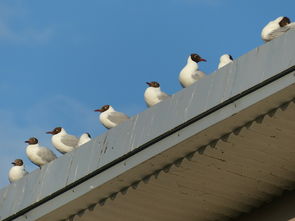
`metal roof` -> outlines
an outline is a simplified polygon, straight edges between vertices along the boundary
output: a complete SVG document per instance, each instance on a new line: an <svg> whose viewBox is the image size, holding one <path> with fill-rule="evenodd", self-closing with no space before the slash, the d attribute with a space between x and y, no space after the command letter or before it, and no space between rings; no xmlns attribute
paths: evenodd
<svg viewBox="0 0 295 221"><path fill-rule="evenodd" d="M0 190L0 220L90 220L166 220L225 220L239 215L272 199L283 191L294 187L295 173L294 167L293 132L295 128L294 104L295 90L295 56L295 31L289 31L287 34L255 49L188 88L182 90L163 102L135 116L130 120L96 138L91 142L35 171L19 181Z"/></svg>

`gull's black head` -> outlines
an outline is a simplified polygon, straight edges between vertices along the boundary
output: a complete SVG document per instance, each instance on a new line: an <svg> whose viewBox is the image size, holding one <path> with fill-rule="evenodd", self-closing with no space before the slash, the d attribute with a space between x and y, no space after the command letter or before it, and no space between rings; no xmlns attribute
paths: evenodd
<svg viewBox="0 0 295 221"><path fill-rule="evenodd" d="M281 21L279 23L280 27L283 27L291 23L290 19L287 17L283 17Z"/></svg>
<svg viewBox="0 0 295 221"><path fill-rule="evenodd" d="M195 54L191 54L190 57L191 55L191 59L197 63L202 61L206 61L205 62L207 61L200 56L201 55Z"/></svg>
<svg viewBox="0 0 295 221"><path fill-rule="evenodd" d="M146 85L147 83L150 87L159 88L160 86L161 85L157 82L153 81L151 82L146 82Z"/></svg>

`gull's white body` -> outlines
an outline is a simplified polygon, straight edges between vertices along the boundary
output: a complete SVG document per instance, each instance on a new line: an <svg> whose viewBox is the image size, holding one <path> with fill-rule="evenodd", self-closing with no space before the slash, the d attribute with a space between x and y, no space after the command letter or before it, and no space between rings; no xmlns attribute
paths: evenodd
<svg viewBox="0 0 295 221"><path fill-rule="evenodd" d="M266 42L270 41L282 35L289 30L295 28L295 22L290 23L283 27L280 27L279 23L283 18L283 16L281 16L270 22L262 29L261 35L262 39Z"/></svg>
<svg viewBox="0 0 295 221"><path fill-rule="evenodd" d="M198 64L190 58L192 57L190 55L187 60L187 64L186 65L181 71L179 76L179 80L181 84L183 87L187 87L191 85L197 81L201 78L205 76L205 73L201 71L198 70Z"/></svg>
<svg viewBox="0 0 295 221"><path fill-rule="evenodd" d="M145 101L149 107L150 107L160 102L169 97L169 95L164 92L161 91L160 87L149 87L145 90L144 97Z"/></svg>
<svg viewBox="0 0 295 221"><path fill-rule="evenodd" d="M57 150L63 154L70 152L77 147L79 140L78 138L72 135L67 134L67 132L62 128L60 132L57 134L53 135L51 139L53 144Z"/></svg>
<svg viewBox="0 0 295 221"><path fill-rule="evenodd" d="M31 144L26 147L26 153L31 162L39 166L41 166L48 163L53 160L57 158L55 154L49 149L38 144Z"/></svg>
<svg viewBox="0 0 295 221"><path fill-rule="evenodd" d="M129 118L126 114L119 112L115 111L113 107L111 106L109 106L109 109L105 111L100 114L99 118L101 122L105 127L109 129L115 127L119 124L129 119Z"/></svg>
<svg viewBox="0 0 295 221"><path fill-rule="evenodd" d="M232 62L232 60L231 60L229 55L227 54L225 54L220 57L220 62L218 66L218 70L219 69L228 64Z"/></svg>
<svg viewBox="0 0 295 221"><path fill-rule="evenodd" d="M24 165L20 166L16 166L16 165L12 167L9 171L8 176L10 183L14 182L20 179L26 175L27 174L29 173L25 170L25 169Z"/></svg>
<svg viewBox="0 0 295 221"><path fill-rule="evenodd" d="M90 141L91 139L87 133L83 133L80 137L79 139L78 146L80 146Z"/></svg>

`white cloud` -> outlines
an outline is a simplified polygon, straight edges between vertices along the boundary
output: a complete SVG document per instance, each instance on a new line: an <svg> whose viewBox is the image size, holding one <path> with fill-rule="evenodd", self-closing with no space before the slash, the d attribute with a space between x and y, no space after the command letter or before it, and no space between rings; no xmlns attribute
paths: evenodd
<svg viewBox="0 0 295 221"><path fill-rule="evenodd" d="M91 128L96 127L98 123L97 114L94 113L91 108L87 106L81 102L73 98L62 95L56 95L40 101L31 107L24 113L23 118L26 122L24 123L29 124L33 122L38 122L43 125L58 126L67 126L67 124L75 125L76 128Z"/></svg>
<svg viewBox="0 0 295 221"><path fill-rule="evenodd" d="M44 43L48 42L51 38L53 36L54 32L53 28L49 27L44 28L39 30L37 29L29 28L25 28L22 30L18 31L10 29L6 27L1 30L1 24L0 26L0 39L11 41L17 43ZM1 33L2 32L5 34L1 35Z"/></svg>
<svg viewBox="0 0 295 221"><path fill-rule="evenodd" d="M21 4L10 4L6 2L6 5L2 2L0 5L0 40L5 41L16 43L45 43L49 41L49 39L53 37L54 33L54 28L50 26L47 26L39 28L33 27L33 25L24 21L26 21L27 12Z"/></svg>

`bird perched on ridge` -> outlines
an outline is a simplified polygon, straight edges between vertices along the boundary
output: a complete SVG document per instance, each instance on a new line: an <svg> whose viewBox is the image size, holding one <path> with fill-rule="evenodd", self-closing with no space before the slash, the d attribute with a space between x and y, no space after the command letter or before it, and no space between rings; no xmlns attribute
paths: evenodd
<svg viewBox="0 0 295 221"><path fill-rule="evenodd" d="M58 151L62 153L63 154L70 152L76 148L78 144L79 140L76 136L71 135L67 133L65 129L61 127L57 127L52 130L53 131L46 132L47 134L51 134L53 135L51 139L52 143Z"/></svg>
<svg viewBox="0 0 295 221"><path fill-rule="evenodd" d="M100 112L100 114L99 118L102 124L108 129L115 127L119 124L129 119L129 118L126 114L119 112L118 112L110 105L105 105L100 108L102 109L96 109L95 112Z"/></svg>
<svg viewBox="0 0 295 221"><path fill-rule="evenodd" d="M34 137L31 138L24 142L29 144L28 145L26 148L26 154L30 160L31 162L40 167L44 165L57 158L55 154L51 150L46 147L40 146L39 143L38 139Z"/></svg>
<svg viewBox="0 0 295 221"><path fill-rule="evenodd" d="M218 70L219 69L228 64L232 62L233 60L232 56L228 54L225 54L220 57L220 62L218 66Z"/></svg>
<svg viewBox="0 0 295 221"><path fill-rule="evenodd" d="M269 22L262 30L261 34L262 40L264 40L266 42L270 41L282 35L286 32L290 30L295 28L295 22L292 22L291 24L291 20L287 17L280 16L274 20Z"/></svg>
<svg viewBox="0 0 295 221"><path fill-rule="evenodd" d="M80 146L90 141L91 139L91 135L88 133L83 133L80 137L79 139L78 146Z"/></svg>
<svg viewBox="0 0 295 221"><path fill-rule="evenodd" d="M8 176L10 184L11 183L16 181L20 179L29 173L25 170L25 169L22 159L17 159L11 164L15 165L9 170Z"/></svg>
<svg viewBox="0 0 295 221"><path fill-rule="evenodd" d="M145 90L144 94L144 98L146 103L147 104L149 108L150 107L160 102L169 97L169 95L164 92L162 92L160 88L160 84L157 82L153 81L151 82L145 82L150 86Z"/></svg>
<svg viewBox="0 0 295 221"><path fill-rule="evenodd" d="M205 61L206 63L206 60L202 58L197 54L191 54L188 58L187 60L187 64L185 66L181 71L179 75L179 80L182 87L187 87L199 80L201 78L205 76L205 73L199 70L198 67L198 63L202 61Z"/></svg>

